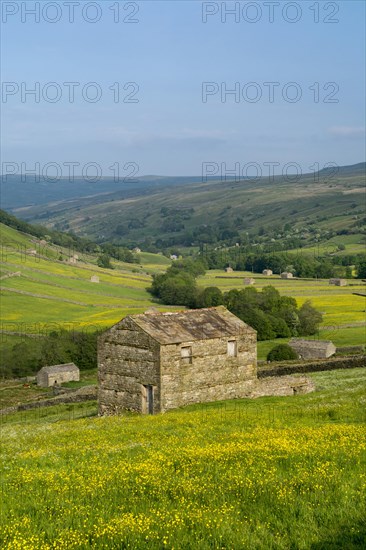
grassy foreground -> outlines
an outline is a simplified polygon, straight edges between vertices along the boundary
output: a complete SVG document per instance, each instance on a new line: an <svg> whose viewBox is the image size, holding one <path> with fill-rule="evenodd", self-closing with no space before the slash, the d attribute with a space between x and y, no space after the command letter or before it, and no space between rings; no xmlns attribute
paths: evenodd
<svg viewBox="0 0 366 550"><path fill-rule="evenodd" d="M95 417L95 403L48 411L31 412L4 418L2 425L2 526L0 532L0 546L5 549L44 550L53 548L156 549L353 549L365 547L366 445L365 411L366 382L364 369L312 374L319 391L305 396L235 401L190 407L154 417L131 416L103 418Z"/></svg>

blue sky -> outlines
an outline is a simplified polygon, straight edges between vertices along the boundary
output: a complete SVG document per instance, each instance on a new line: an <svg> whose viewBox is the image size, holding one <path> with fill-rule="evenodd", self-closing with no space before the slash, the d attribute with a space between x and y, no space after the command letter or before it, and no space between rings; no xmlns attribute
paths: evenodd
<svg viewBox="0 0 366 550"><path fill-rule="evenodd" d="M69 22L69 5L65 2L40 2L41 10L49 3L46 13L40 12L40 23L23 10L35 7L36 2L2 2L2 162L24 163L29 168L36 164L79 162L76 172L89 162L99 163L105 176L113 175L109 166L119 162L121 168L130 161L139 164L139 174L180 175L200 175L204 162L244 167L249 163L257 163L266 175L264 163L277 162L277 173L288 163L298 163L306 173L314 163L353 164L364 160L365 140L365 7L364 1L316 2L273 2L274 22L269 22L269 5L264 2L202 2L198 1L86 2L75 2L74 23ZM40 89L39 103L31 94L22 97L21 90L33 88L38 81ZM93 104L83 98L82 89L90 95L99 90L103 96ZM69 102L69 89L64 82L76 82L74 103ZM212 94L202 101L202 87L205 82L211 83ZM116 103L110 86L119 82L121 100ZM100 17L99 21L91 23L84 20L82 11L87 4L86 18ZM269 82L275 82L273 102L269 102ZM239 5L237 16L227 14L226 23L224 9L229 10ZM223 93L236 87L240 97ZM53 103L48 100L61 91L60 100ZM206 21L202 21L203 13L216 11ZM113 21L117 8L120 15L120 23ZM123 22L121 18L136 19L136 23ZM120 101L124 98L139 100L133 103ZM253 102L255 92L262 96L257 102ZM288 101L300 94L301 98L295 102ZM84 86L93 81L97 86ZM55 24L49 21L60 16Z"/></svg>

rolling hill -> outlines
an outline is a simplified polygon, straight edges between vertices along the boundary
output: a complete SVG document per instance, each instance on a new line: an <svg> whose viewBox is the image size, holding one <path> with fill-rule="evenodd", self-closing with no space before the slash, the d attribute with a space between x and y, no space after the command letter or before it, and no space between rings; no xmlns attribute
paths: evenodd
<svg viewBox="0 0 366 550"><path fill-rule="evenodd" d="M151 297L146 290L151 280L151 273L164 269L171 263L168 259L160 255L145 253L139 255L139 264L135 264L113 261L114 270L97 267L97 255L79 253L75 264L69 262L75 252L50 243L43 243L35 237L20 232L0 223L0 232L2 252L0 268L0 277L3 330L10 332L36 332L47 326L50 331L56 325L82 328L86 326L95 327L109 326L128 313L144 312L151 304ZM99 283L90 282L93 275L99 277Z"/></svg>
<svg viewBox="0 0 366 550"><path fill-rule="evenodd" d="M0 241L1 245L0 280L2 315L1 336L3 347L17 343L24 334L43 335L62 329L91 332L108 327L128 314L141 313L153 305L164 311L172 306L155 304L146 289L150 286L152 273L164 271L171 263L164 255L145 252L137 254L139 263L128 263L112 260L115 269L103 269L97 266L97 254L83 253L78 252L78 260L74 265L69 262L75 251L45 241L0 223ZM281 295L294 296L300 305L309 298L324 315L323 326L318 337L332 340L338 345L354 345L363 343L365 336L365 299L361 296L355 296L355 292L364 292L364 282L355 280L347 287L336 287L323 280L294 279L290 281L283 280L277 275L270 277L255 275L256 286L259 290L269 284L278 289ZM254 274L246 272L237 272L225 275L222 271L212 270L198 280L198 287L217 286L224 292L234 288L243 288L243 278ZM277 342L259 342L259 358L264 358L271 347ZM99 284L91 281L93 276L99 277Z"/></svg>
<svg viewBox="0 0 366 550"><path fill-rule="evenodd" d="M78 235L90 238L98 242L109 241L117 243L155 243L157 247L172 246L189 246L193 244L222 242L231 243L249 238L253 242L264 235L264 239L281 242L287 238L296 237L303 247L326 241L335 235L350 234L355 235L356 244L363 244L362 235L365 230L365 162L352 166L340 167L337 172L327 169L316 174L282 177L251 179L243 179L239 181L191 181L187 178L151 178L144 183L140 182L134 186L128 185L114 192L109 191L91 196L81 196L53 201L46 204L29 206L24 205L13 208L13 212L21 218L41 223L59 230L71 230Z"/></svg>

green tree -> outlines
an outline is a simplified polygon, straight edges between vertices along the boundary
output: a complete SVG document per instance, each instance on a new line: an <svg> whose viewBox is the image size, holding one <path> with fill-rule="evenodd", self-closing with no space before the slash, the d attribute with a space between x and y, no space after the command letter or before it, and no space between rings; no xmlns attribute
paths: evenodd
<svg viewBox="0 0 366 550"><path fill-rule="evenodd" d="M366 278L366 260L360 260L357 265L357 268L358 278Z"/></svg>
<svg viewBox="0 0 366 550"><path fill-rule="evenodd" d="M275 332L273 331L271 323L268 317L264 312L259 309L249 309L237 316L257 331L257 336L258 340L267 340L275 338Z"/></svg>
<svg viewBox="0 0 366 550"><path fill-rule="evenodd" d="M97 333L95 332L90 333L84 332L74 332L66 334L71 344L69 353L71 361L75 363L81 370L97 368Z"/></svg>
<svg viewBox="0 0 366 550"><path fill-rule="evenodd" d="M110 261L110 256L107 254L102 254L98 257L97 261L97 265L102 268L110 269L114 269Z"/></svg>
<svg viewBox="0 0 366 550"><path fill-rule="evenodd" d="M148 288L148 292L149 292L154 296L160 298L160 291L163 284L168 277L167 273L160 273L156 274L153 274L151 287Z"/></svg>
<svg viewBox="0 0 366 550"><path fill-rule="evenodd" d="M347 266L345 270L345 277L348 279L352 278L352 270L350 266Z"/></svg>
<svg viewBox="0 0 366 550"><path fill-rule="evenodd" d="M300 322L299 329L299 335L312 335L316 333L321 322L322 322L323 318L322 314L313 307L310 300L307 300L301 307L298 312L299 322Z"/></svg>
<svg viewBox="0 0 366 550"><path fill-rule="evenodd" d="M195 280L189 273L181 273L177 275L168 277L162 283L159 291L160 297L165 304L174 305L184 305L190 307L194 307L196 303L197 291Z"/></svg>
<svg viewBox="0 0 366 550"><path fill-rule="evenodd" d="M277 316L272 315L268 315L267 317L271 324L272 328L275 333L276 338L286 338L291 336L292 334L290 329L286 323L285 320Z"/></svg>
<svg viewBox="0 0 366 550"><path fill-rule="evenodd" d="M20 377L34 374L38 370L39 362L39 350L32 346L32 342L25 341L15 344L12 348L11 352L9 353L8 358L10 365L11 376Z"/></svg>
<svg viewBox="0 0 366 550"><path fill-rule="evenodd" d="M320 278L326 278L333 277L334 275L334 266L328 261L323 261L317 266L316 271L316 275Z"/></svg>
<svg viewBox="0 0 366 550"><path fill-rule="evenodd" d="M272 286L265 286L262 291L258 296L258 304L263 311L270 313L276 313L280 307L281 299L280 292Z"/></svg>
<svg viewBox="0 0 366 550"><path fill-rule="evenodd" d="M41 354L39 362L39 367L67 363L69 360L69 356L65 348L64 343L57 332L52 332L49 336L44 339L41 349Z"/></svg>
<svg viewBox="0 0 366 550"><path fill-rule="evenodd" d="M198 303L199 307L212 307L222 305L224 300L223 295L221 291L218 287L206 287L200 294L198 299Z"/></svg>
<svg viewBox="0 0 366 550"><path fill-rule="evenodd" d="M200 260L194 260L189 258L187 259L174 261L172 265L168 269L166 273L170 275L171 274L177 274L183 272L189 273L191 275L196 278L197 277L205 274L207 266L204 260L198 259Z"/></svg>

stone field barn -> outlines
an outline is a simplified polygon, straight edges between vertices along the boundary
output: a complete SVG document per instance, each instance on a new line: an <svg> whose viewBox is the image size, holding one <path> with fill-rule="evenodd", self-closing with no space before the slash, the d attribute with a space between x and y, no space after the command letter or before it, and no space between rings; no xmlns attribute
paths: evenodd
<svg viewBox="0 0 366 550"><path fill-rule="evenodd" d="M164 313L156 312L127 316L100 336L98 343L99 415L117 414L121 411L128 410L152 414L190 404L245 397L256 383L256 331L232 314L223 306L210 308Z"/></svg>
<svg viewBox="0 0 366 550"><path fill-rule="evenodd" d="M52 387L55 383L60 384L71 381L79 381L80 377L80 372L78 367L73 363L65 364L42 367L37 374L36 378L38 386L45 387Z"/></svg>
<svg viewBox="0 0 366 550"><path fill-rule="evenodd" d="M336 347L331 341L321 340L307 340L299 338L294 338L289 341L289 345L296 351L301 359L326 359L332 356L336 351Z"/></svg>

